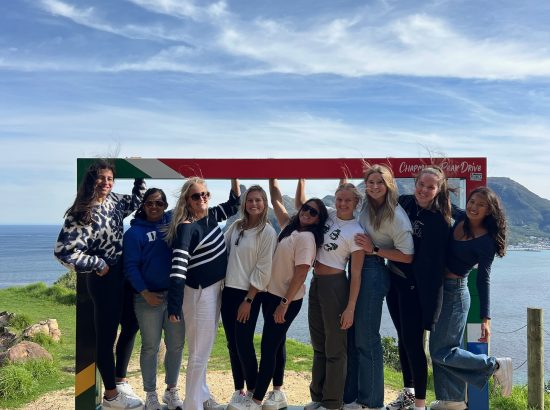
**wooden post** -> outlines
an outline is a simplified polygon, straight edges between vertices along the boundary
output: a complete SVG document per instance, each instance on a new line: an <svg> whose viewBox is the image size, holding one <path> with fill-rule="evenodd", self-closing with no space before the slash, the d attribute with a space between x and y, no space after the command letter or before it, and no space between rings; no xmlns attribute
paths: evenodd
<svg viewBox="0 0 550 410"><path fill-rule="evenodd" d="M528 346L528 406L531 408L544 410L544 349L543 326L543 310L539 308L527 308L527 314L528 322L527 326Z"/></svg>

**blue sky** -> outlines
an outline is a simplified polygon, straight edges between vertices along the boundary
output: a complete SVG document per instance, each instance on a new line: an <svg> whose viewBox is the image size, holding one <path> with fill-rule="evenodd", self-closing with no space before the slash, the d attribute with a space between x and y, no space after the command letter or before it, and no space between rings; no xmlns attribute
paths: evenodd
<svg viewBox="0 0 550 410"><path fill-rule="evenodd" d="M550 199L550 46L550 3L537 1L349 1L319 0L283 1L89 0L4 0L0 7L0 96L1 190L6 196L0 204L0 223L60 223L62 214L74 197L76 159L117 153L121 156L188 158L346 157L427 156L431 151L453 157L487 156L490 176L509 176L541 196ZM333 188L327 181L310 185L311 194L323 195ZM173 192L181 182L155 183ZM225 189L227 182L212 183L213 191ZM127 190L127 182L120 181L117 191Z"/></svg>

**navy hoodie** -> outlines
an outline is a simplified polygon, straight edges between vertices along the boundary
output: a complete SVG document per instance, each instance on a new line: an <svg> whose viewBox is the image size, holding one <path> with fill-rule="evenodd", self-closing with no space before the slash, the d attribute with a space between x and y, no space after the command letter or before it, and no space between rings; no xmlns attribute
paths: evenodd
<svg viewBox="0 0 550 410"><path fill-rule="evenodd" d="M169 290L170 282L169 274L170 275L172 252L164 239L164 233L159 229L164 225L169 224L171 217L171 211L164 214L163 219L155 223L146 221L145 219L134 218L131 222L131 227L125 232L123 240L123 259L125 276L130 282L135 291L139 293L146 289L153 292Z"/></svg>

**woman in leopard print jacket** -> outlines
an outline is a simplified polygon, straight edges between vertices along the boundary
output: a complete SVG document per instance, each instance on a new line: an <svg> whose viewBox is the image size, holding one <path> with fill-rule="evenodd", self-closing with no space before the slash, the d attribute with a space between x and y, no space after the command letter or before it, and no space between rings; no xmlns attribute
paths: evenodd
<svg viewBox="0 0 550 410"><path fill-rule="evenodd" d="M111 192L114 182L115 167L109 161L99 160L90 165L78 190L75 201L65 214L66 219L57 240L54 252L55 256L63 265L79 274L86 274L87 287L94 306L94 319L96 335L96 362L105 386L104 407L127 408L139 408L142 403L134 395L126 380L126 372L138 327L133 308L131 291L125 285L121 259L122 253L123 219L131 214L140 204L145 191L145 185L142 179L135 179L132 195L124 195ZM116 346L116 366L113 350L119 324L121 325L121 333Z"/></svg>

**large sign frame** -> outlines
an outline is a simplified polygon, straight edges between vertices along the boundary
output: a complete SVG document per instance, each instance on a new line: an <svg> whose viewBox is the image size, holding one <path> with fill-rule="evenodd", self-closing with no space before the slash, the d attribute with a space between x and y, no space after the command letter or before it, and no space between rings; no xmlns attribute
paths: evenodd
<svg viewBox="0 0 550 410"><path fill-rule="evenodd" d="M201 158L185 159L163 158L159 159L147 158L139 158L113 159L116 169L117 179L145 178L150 179L181 179L193 176L200 176L206 179L227 179L234 178L255 180L272 178L285 179L339 179L345 177L352 179L362 178L364 164L385 164L392 168L395 178L414 178L422 168L435 163L443 168L448 178L457 178L465 181L466 193L480 186L486 185L487 172L487 159L482 157L446 158L389 158L363 158L285 159L223 159ZM95 365L95 335L93 327L93 306L88 294L84 275L77 275L76 361L75 370L75 410L96 410L101 402L101 381ZM479 328L477 315L470 314L468 320L468 329L472 329L472 338L467 338L468 346L480 351L487 351L487 344L477 342L475 329ZM94 158L78 158L77 163L77 179L79 183ZM480 304L476 293L472 287L472 303L471 312ZM488 403L488 393L481 391L480 402ZM479 410L489 408L488 404L475 407ZM477 395L470 387L469 395Z"/></svg>

